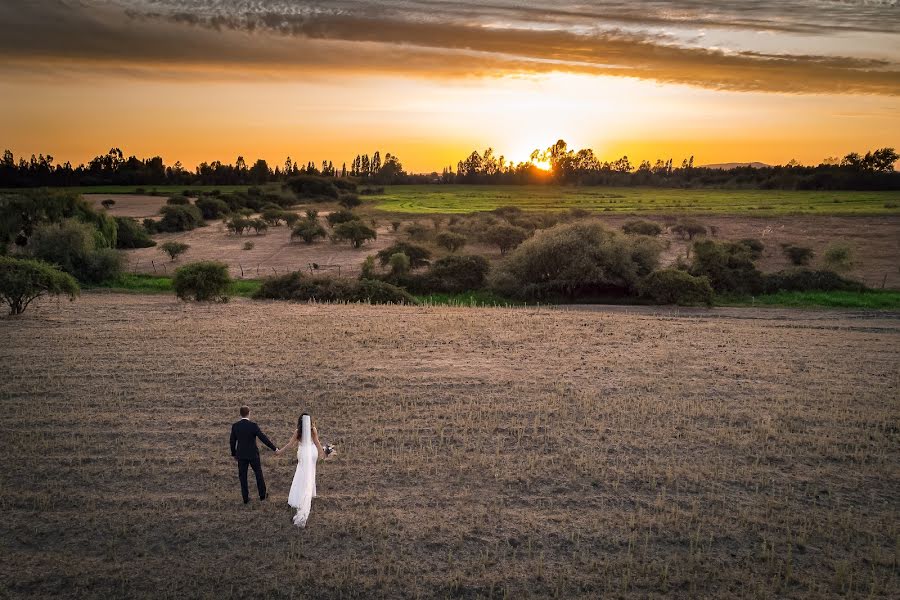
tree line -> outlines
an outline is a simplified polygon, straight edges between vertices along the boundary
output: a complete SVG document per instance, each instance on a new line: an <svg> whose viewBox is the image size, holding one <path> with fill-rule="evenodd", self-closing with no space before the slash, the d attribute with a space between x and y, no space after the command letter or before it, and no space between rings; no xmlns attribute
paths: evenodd
<svg viewBox="0 0 900 600"><path fill-rule="evenodd" d="M627 155L613 161L601 160L592 149L570 149L565 141L561 140L545 150L535 150L528 161L512 163L489 148L482 153L475 151L452 167L445 167L441 173L419 174L407 173L398 157L389 153L359 154L348 165L345 161L338 169L331 160L324 160L318 165L312 161L303 164L288 157L283 165L270 166L265 160L259 159L250 164L240 155L232 165L217 161L200 163L192 172L179 161L167 166L160 156L143 159L132 156L126 158L119 147L97 156L86 164L56 163L50 154L17 159L6 149L0 162L0 188L118 185L152 186L160 185L261 185L272 182L282 182L300 175L346 178L383 185L436 183L471 184L549 184L599 186L650 186L654 187L813 190L900 190L900 174L893 169L900 156L893 148L886 147L861 154L853 152L841 158L829 158L814 166L791 161L785 165L767 166L740 166L729 169L695 166L693 155L677 164L670 158L633 164Z"/></svg>

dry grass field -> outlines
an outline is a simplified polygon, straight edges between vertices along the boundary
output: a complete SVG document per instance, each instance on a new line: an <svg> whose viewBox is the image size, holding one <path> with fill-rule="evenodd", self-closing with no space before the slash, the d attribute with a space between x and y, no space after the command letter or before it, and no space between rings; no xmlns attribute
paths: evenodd
<svg viewBox="0 0 900 600"><path fill-rule="evenodd" d="M239 300L216 306L183 305L168 297L89 294L74 303L46 301L17 319L0 319L0 393L5 419L1 441L7 453L0 492L0 597L519 598L707 598L896 598L900 589L900 318L894 314L735 309L687 310L624 309L587 311L297 305ZM307 530L293 529L285 500L293 469L291 458L262 454L272 501L243 506L227 444L229 427L243 401L253 406L255 420L279 445L286 441L301 410L311 411L325 440L336 445L340 455L319 466L318 496Z"/></svg>

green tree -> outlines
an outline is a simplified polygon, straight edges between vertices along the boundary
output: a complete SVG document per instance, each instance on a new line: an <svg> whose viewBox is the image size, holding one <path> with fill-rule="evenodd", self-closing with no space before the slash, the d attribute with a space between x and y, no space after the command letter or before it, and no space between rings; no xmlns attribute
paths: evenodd
<svg viewBox="0 0 900 600"><path fill-rule="evenodd" d="M502 256L518 246L528 238L528 233L525 229L512 225L504 223L498 223L484 232L483 237L484 241L489 244L498 247Z"/></svg>
<svg viewBox="0 0 900 600"><path fill-rule="evenodd" d="M431 254L427 249L417 245L405 242L397 242L392 245L378 252L376 255L382 267L389 264L391 256L398 253L404 253L410 260L410 268L415 269L428 265Z"/></svg>
<svg viewBox="0 0 900 600"><path fill-rule="evenodd" d="M9 314L14 315L21 314L33 300L46 295L66 295L73 301L80 291L78 285L72 276L59 270L44 262L37 260L0 256L0 299L9 306Z"/></svg>
<svg viewBox="0 0 900 600"><path fill-rule="evenodd" d="M405 253L400 252L391 255L389 262L391 270L391 274L396 276L406 274L410 268L410 259Z"/></svg>
<svg viewBox="0 0 900 600"><path fill-rule="evenodd" d="M98 237L102 237L93 226L74 219L70 219L61 223L40 225L35 230L28 243L27 250L33 257L54 265L82 282L99 283L113 279L121 273L121 257L115 250L98 246Z"/></svg>
<svg viewBox="0 0 900 600"><path fill-rule="evenodd" d="M338 224L334 228L334 238L337 240L343 240L348 241L352 244L354 248L360 248L367 240L373 240L377 238L377 234L374 230L358 220Z"/></svg>
<svg viewBox="0 0 900 600"><path fill-rule="evenodd" d="M227 265L217 262L203 261L186 265L177 269L173 281L173 287L178 298L185 301L212 302L227 302L229 298L228 291L231 281Z"/></svg>
<svg viewBox="0 0 900 600"><path fill-rule="evenodd" d="M437 243L452 253L455 253L466 245L467 239L464 235L452 232L441 232L436 239Z"/></svg>
<svg viewBox="0 0 900 600"><path fill-rule="evenodd" d="M291 235L292 238L301 238L307 244L312 244L318 238L325 238L327 234L323 226L316 220L304 219L298 223L294 228Z"/></svg>
<svg viewBox="0 0 900 600"><path fill-rule="evenodd" d="M164 243L159 246L160 250L169 256L171 261L173 261L178 257L186 252L190 247L188 244L175 241L170 241Z"/></svg>

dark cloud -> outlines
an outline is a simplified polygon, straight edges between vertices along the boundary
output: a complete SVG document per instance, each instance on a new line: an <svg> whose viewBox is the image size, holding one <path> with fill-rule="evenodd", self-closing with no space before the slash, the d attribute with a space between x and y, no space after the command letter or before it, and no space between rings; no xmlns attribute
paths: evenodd
<svg viewBox="0 0 900 600"><path fill-rule="evenodd" d="M0 48L8 69L128 69L143 76L180 74L191 77L231 77L236 73L290 77L318 71L369 72L451 77L559 71L633 77L719 89L809 93L863 93L900 95L900 70L894 62L862 56L824 56L724 50L682 45L654 25L661 21L718 24L728 21L728 27L783 29L827 31L821 16L846 12L847 2L770 2L751 3L639 2L554 3L549 11L533 3L496 2L492 3L391 1L385 2L320 2L177 0L94 2L55 0L0 0ZM896 29L895 3L870 1L841 23L843 28L892 32ZM808 10L777 20L777 7L803 5ZM872 12L890 13L891 18L875 19Z"/></svg>

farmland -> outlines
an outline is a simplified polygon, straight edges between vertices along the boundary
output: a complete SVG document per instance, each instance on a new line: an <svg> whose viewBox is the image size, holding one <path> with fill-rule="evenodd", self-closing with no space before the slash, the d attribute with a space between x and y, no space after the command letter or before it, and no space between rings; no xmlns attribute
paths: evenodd
<svg viewBox="0 0 900 600"><path fill-rule="evenodd" d="M89 294L74 303L45 301L18 319L0 319L0 395L7 418L3 442L17 453L6 465L0 501L5 517L0 525L0 597L269 597L274 598L457 597L892 597L900 584L897 576L900 332L896 315L747 309L681 310L626 308L584 311L297 305L237 299L223 306L184 305L169 297ZM339 456L319 466L319 491L308 530L294 530L284 501L294 466L290 458L263 454L272 502L242 507L226 436L239 404L250 403L257 421L279 446L288 438L298 413L307 408Z"/></svg>

